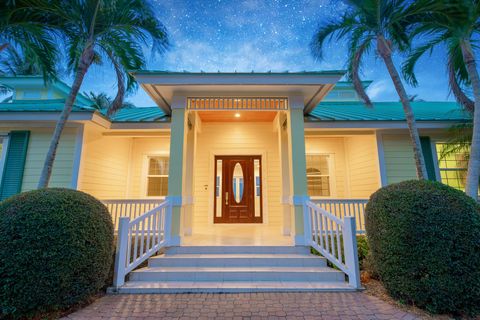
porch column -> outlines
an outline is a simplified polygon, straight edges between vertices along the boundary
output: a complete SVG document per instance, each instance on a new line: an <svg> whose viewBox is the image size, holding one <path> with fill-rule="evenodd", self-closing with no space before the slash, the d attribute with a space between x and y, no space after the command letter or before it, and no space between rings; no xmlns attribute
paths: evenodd
<svg viewBox="0 0 480 320"><path fill-rule="evenodd" d="M170 147L169 172L168 187L168 195L167 199L172 203L171 238L171 245L180 245L180 237L181 215L183 199L182 200L183 182L183 169L185 149L185 141L186 119L185 112L186 101L184 97L174 97L172 103Z"/></svg>
<svg viewBox="0 0 480 320"><path fill-rule="evenodd" d="M290 109L289 124L288 126L290 131L289 138L289 145L291 149L292 185L292 202L294 214L294 223L295 245L305 245L304 230L304 217L303 208L304 202L307 198L308 200L306 170L306 154L304 128L304 109L303 96L295 96L289 97Z"/></svg>
<svg viewBox="0 0 480 320"><path fill-rule="evenodd" d="M290 201L292 192L291 187L291 174L289 141L288 124L288 115L281 113L278 118L278 124L279 150L281 163L282 199L283 222L282 231L283 235L290 236L293 234L292 225L292 212L291 201Z"/></svg>

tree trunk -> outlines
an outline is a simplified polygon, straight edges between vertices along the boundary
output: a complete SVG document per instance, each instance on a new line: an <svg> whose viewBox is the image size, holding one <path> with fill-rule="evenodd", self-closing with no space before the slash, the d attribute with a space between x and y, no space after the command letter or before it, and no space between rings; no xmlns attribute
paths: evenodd
<svg viewBox="0 0 480 320"><path fill-rule="evenodd" d="M451 56L448 61L448 72L449 84L453 94L458 103L469 112L473 114L474 110L474 102L464 93L457 80L455 71L455 67L452 60Z"/></svg>
<svg viewBox="0 0 480 320"><path fill-rule="evenodd" d="M480 80L473 51L469 40L466 39L461 42L461 47L462 53L470 79L474 94L473 132L467 173L465 193L477 201L478 199L478 195L480 172Z"/></svg>
<svg viewBox="0 0 480 320"><path fill-rule="evenodd" d="M421 147L420 139L414 116L409 99L402 82L399 74L393 62L390 45L382 35L377 35L377 49L385 64L391 77L402 104L406 119L413 148L416 170L418 179L427 179L428 177Z"/></svg>
<svg viewBox="0 0 480 320"><path fill-rule="evenodd" d="M87 45L81 56L72 87L68 97L65 102L64 108L61 113L56 125L43 167L38 185L38 189L48 187L56 154L57 149L61 135L70 114L86 73L93 60L93 48L91 45Z"/></svg>
<svg viewBox="0 0 480 320"><path fill-rule="evenodd" d="M0 47L0 52L7 48L9 45L8 43L3 43L5 44L1 44Z"/></svg>

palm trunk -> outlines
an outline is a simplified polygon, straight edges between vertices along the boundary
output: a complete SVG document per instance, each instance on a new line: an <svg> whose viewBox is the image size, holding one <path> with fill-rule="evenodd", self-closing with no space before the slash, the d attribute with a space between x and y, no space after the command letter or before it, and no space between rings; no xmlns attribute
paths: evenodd
<svg viewBox="0 0 480 320"><path fill-rule="evenodd" d="M7 43L3 43L5 44L1 44L0 47L0 52L7 48L9 44Z"/></svg>
<svg viewBox="0 0 480 320"><path fill-rule="evenodd" d="M87 46L82 54L71 90L65 102L64 108L61 113L56 125L46 157L37 188L44 188L48 187L57 150L61 135L72 109L78 93L82 84L85 75L92 62L93 56L93 49L91 46Z"/></svg>
<svg viewBox="0 0 480 320"><path fill-rule="evenodd" d="M450 57L448 63L448 72L449 84L453 94L458 103L469 112L473 114L474 110L474 102L464 93L457 80L455 71L455 67L452 60L452 57Z"/></svg>
<svg viewBox="0 0 480 320"><path fill-rule="evenodd" d="M413 148L416 171L418 179L427 179L428 177L421 147L420 139L414 116L409 99L402 82L399 74L394 64L392 59L390 46L387 41L383 36L379 35L377 38L377 45L378 51L384 62L387 68L393 82L402 104L406 119Z"/></svg>
<svg viewBox="0 0 480 320"><path fill-rule="evenodd" d="M477 69L474 53L469 40L463 40L461 43L461 47L462 53L470 79L474 94L473 130L469 161L468 166L465 191L467 195L478 201L478 195L480 172L480 78Z"/></svg>

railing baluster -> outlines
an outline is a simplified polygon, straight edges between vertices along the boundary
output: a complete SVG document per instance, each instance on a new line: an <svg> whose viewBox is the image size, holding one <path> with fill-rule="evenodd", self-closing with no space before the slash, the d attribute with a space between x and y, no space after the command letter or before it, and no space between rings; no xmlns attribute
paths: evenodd
<svg viewBox="0 0 480 320"><path fill-rule="evenodd" d="M139 228L139 224L136 224L134 225L135 229L135 240L134 249L133 260L135 261L137 258L138 246Z"/></svg>
<svg viewBox="0 0 480 320"><path fill-rule="evenodd" d="M323 237L324 232L323 231L324 227L323 220L323 216L319 213L317 214L319 223L320 237L320 247L325 249L325 245L324 247L325 242Z"/></svg>
<svg viewBox="0 0 480 320"><path fill-rule="evenodd" d="M331 242L332 247L331 250L333 256L335 252L334 232L334 230L333 221L329 219L329 230Z"/></svg>
<svg viewBox="0 0 480 320"><path fill-rule="evenodd" d="M328 222L327 217L326 217L322 215L322 219L324 219L323 223L324 227L325 235L325 249L328 253L330 251L329 248L328 228Z"/></svg>
<svg viewBox="0 0 480 320"><path fill-rule="evenodd" d="M127 245L126 266L127 267L130 265L131 261L132 239L133 233L131 228L129 228L128 234Z"/></svg>
<svg viewBox="0 0 480 320"><path fill-rule="evenodd" d="M337 247L337 258L341 263L342 261L341 245L341 241L339 230L339 224L337 223L335 223L336 229Z"/></svg>

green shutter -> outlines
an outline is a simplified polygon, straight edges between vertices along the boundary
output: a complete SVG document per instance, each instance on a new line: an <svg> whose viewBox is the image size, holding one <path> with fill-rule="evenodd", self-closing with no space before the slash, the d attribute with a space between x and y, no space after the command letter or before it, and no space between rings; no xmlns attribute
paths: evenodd
<svg viewBox="0 0 480 320"><path fill-rule="evenodd" d="M433 153L432 155L432 150L430 137L420 137L420 139L422 151L424 157L428 178L428 179L432 181L437 181Z"/></svg>
<svg viewBox="0 0 480 320"><path fill-rule="evenodd" d="M27 151L30 132L28 131L12 131L9 135L7 151L6 157L3 170L2 179L0 187L0 200L3 200L20 192L21 191L24 169Z"/></svg>

